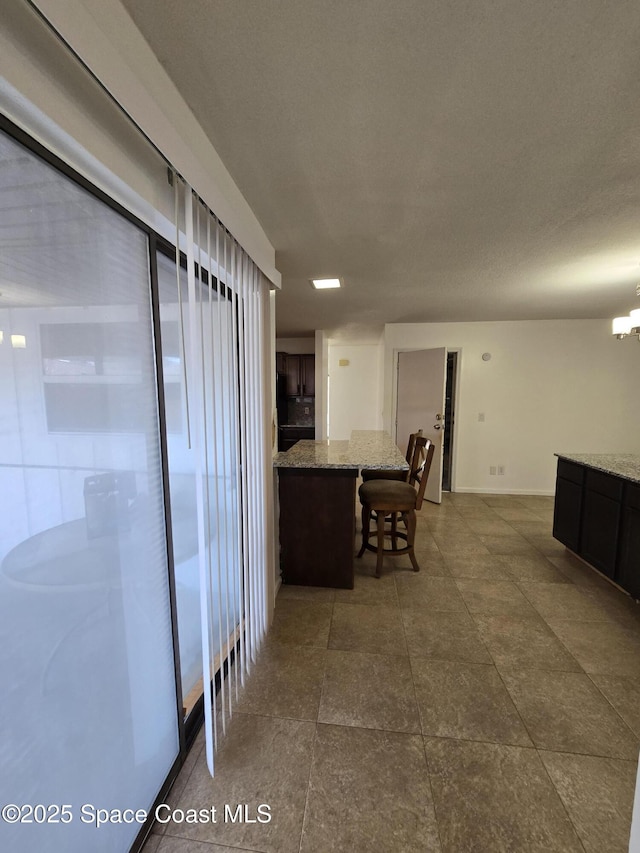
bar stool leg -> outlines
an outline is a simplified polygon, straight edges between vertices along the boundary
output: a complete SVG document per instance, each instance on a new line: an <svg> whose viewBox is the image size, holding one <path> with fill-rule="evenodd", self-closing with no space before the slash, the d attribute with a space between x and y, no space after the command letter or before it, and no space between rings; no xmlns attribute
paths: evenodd
<svg viewBox="0 0 640 853"><path fill-rule="evenodd" d="M420 568L415 557L414 548L414 544L416 528L416 516L414 510L410 510L406 515L407 539L407 545L409 549L408 554L415 572L420 571Z"/></svg>
<svg viewBox="0 0 640 853"><path fill-rule="evenodd" d="M376 573L376 577L379 579L383 561L384 549L385 519L384 512L379 512L377 516L377 550Z"/></svg>
<svg viewBox="0 0 640 853"><path fill-rule="evenodd" d="M398 545L397 540L398 540L397 533L397 520L398 514L394 512L391 516L391 532L392 548L394 551L397 550Z"/></svg>

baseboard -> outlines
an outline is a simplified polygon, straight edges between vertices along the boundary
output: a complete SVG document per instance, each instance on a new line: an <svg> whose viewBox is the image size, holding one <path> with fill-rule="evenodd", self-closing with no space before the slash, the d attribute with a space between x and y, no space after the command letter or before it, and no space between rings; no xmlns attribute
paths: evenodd
<svg viewBox="0 0 640 853"><path fill-rule="evenodd" d="M513 495L546 496L554 497L556 491L528 489L511 489L505 488L501 489L489 488L463 487L456 487L455 491L452 490L452 494L462 493L477 494Z"/></svg>

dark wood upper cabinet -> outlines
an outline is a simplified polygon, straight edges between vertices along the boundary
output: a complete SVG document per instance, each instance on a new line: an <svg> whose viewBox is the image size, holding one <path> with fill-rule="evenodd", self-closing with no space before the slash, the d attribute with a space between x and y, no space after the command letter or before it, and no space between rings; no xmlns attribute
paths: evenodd
<svg viewBox="0 0 640 853"><path fill-rule="evenodd" d="M301 363L301 372L302 394L304 396L315 396L315 355L303 355L300 357Z"/></svg>
<svg viewBox="0 0 640 853"><path fill-rule="evenodd" d="M315 396L315 355L295 355L287 354L285 358L285 371L287 379L287 396Z"/></svg>

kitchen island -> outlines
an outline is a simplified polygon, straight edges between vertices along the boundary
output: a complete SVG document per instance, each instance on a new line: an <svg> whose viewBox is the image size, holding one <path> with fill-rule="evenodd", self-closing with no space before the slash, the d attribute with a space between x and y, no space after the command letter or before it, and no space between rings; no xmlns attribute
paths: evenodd
<svg viewBox="0 0 640 853"><path fill-rule="evenodd" d="M575 553L634 597L640 600L640 454L558 454L553 536Z"/></svg>
<svg viewBox="0 0 640 853"><path fill-rule="evenodd" d="M407 471L409 467L402 453L387 433L382 431L353 431L349 440L300 441L287 451L276 454L273 464L278 471L280 514L280 552L283 583L353 589L353 563L355 552L355 499L356 479L362 469Z"/></svg>

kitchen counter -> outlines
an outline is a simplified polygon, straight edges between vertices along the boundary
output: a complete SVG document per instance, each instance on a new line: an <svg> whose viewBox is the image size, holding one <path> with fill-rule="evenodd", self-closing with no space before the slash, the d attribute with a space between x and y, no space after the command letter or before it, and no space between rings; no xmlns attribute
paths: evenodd
<svg viewBox="0 0 640 853"><path fill-rule="evenodd" d="M571 454L557 453L558 461L555 500L553 535L585 561L634 597L640 600L640 454Z"/></svg>
<svg viewBox="0 0 640 853"><path fill-rule="evenodd" d="M388 470L409 470L405 458L386 431L354 431L349 441L298 441L290 450L275 455L273 465L278 472L280 512L280 552L283 583L349 589L353 588L354 576L356 493L356 479L361 469Z"/></svg>
<svg viewBox="0 0 640 853"><path fill-rule="evenodd" d="M338 469L404 470L409 468L404 456L395 444L388 433L383 431L362 431L353 431L349 440L299 440L289 451L278 453L274 458L273 464L275 468Z"/></svg>
<svg viewBox="0 0 640 853"><path fill-rule="evenodd" d="M613 475L635 483L640 483L640 454L577 454L555 453L558 458Z"/></svg>

